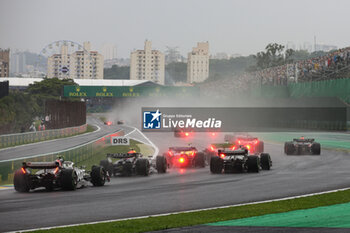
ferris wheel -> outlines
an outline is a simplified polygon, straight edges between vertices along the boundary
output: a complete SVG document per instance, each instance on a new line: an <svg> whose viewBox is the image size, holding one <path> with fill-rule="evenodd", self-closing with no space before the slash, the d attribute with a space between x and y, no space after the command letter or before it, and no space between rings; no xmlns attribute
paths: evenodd
<svg viewBox="0 0 350 233"><path fill-rule="evenodd" d="M80 44L76 42L68 40L59 40L51 43L47 45L41 50L36 62L34 70L32 76L37 77L43 77L48 76L49 71L50 67L49 68L48 64L49 59L55 59L56 56L61 58L57 67L57 75L60 78L78 78L76 72L76 68L81 64L77 64L77 61L73 61L70 59L65 59L62 53L67 54L67 58L75 54L79 54L84 66L88 66L91 70L91 76L88 78L95 79L96 77L96 63L95 58L92 57L90 52L87 50Z"/></svg>

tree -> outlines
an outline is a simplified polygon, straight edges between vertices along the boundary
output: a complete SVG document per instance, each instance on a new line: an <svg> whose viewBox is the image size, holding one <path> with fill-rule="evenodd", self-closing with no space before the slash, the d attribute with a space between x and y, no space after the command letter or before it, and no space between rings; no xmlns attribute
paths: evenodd
<svg viewBox="0 0 350 233"><path fill-rule="evenodd" d="M66 85L76 85L73 80L69 79L61 80L57 78L53 78L51 79L45 79L40 82L35 82L34 84L30 84L28 88L24 91L10 91L9 95L0 99L0 132L5 133L20 132L22 128L28 129L32 122L35 117L44 115L44 105L46 100L56 99L60 99L62 97L63 87Z"/></svg>
<svg viewBox="0 0 350 233"><path fill-rule="evenodd" d="M265 51L258 52L254 57L256 58L256 65L257 69L265 69L271 67L282 65L292 62L292 56L294 52L294 50L290 49L284 50L285 46L275 43L270 43L265 47Z"/></svg>
<svg viewBox="0 0 350 233"><path fill-rule="evenodd" d="M172 85L178 82L186 82L187 80L187 63L179 62L174 62L166 65L165 70L165 84L168 85Z"/></svg>
<svg viewBox="0 0 350 233"><path fill-rule="evenodd" d="M104 71L104 79L129 79L130 77L130 66L122 66L114 65L110 68L105 68Z"/></svg>
<svg viewBox="0 0 350 233"><path fill-rule="evenodd" d="M35 82L34 84L30 84L26 91L28 94L35 98L36 103L40 106L40 111L39 115L43 114L44 107L45 101L49 100L58 99L62 98L63 94L63 90L65 85L78 85L71 79L64 79L52 78L50 79L44 79L40 82Z"/></svg>

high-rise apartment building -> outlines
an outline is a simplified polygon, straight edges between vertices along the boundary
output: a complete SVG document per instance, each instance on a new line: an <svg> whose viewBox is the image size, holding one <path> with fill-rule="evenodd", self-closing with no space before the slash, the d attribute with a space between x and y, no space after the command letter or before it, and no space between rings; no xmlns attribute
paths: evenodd
<svg viewBox="0 0 350 233"><path fill-rule="evenodd" d="M10 64L10 75L12 74L16 75L23 74L27 72L27 66L26 68L27 63L26 59L26 55L24 52L16 51L13 53L11 53Z"/></svg>
<svg viewBox="0 0 350 233"><path fill-rule="evenodd" d="M165 67L164 54L157 50L152 50L151 45L151 41L145 40L144 50L137 50L131 53L130 62L130 80L149 80L159 84L164 84L164 77Z"/></svg>
<svg viewBox="0 0 350 233"><path fill-rule="evenodd" d="M117 47L113 44L103 44L101 50L101 52L104 58L104 60L109 60L118 58L117 57Z"/></svg>
<svg viewBox="0 0 350 233"><path fill-rule="evenodd" d="M55 77L60 78L83 79L103 79L103 71L104 61L103 56L96 51L91 51L91 47L90 42L84 42L84 50L76 51L71 54L68 51L68 45L62 45L61 48L60 54L54 54L48 58L48 78L52 78Z"/></svg>
<svg viewBox="0 0 350 233"><path fill-rule="evenodd" d="M9 77L9 69L10 55L10 51L9 49L5 49L7 50L0 49L0 77Z"/></svg>
<svg viewBox="0 0 350 233"><path fill-rule="evenodd" d="M198 42L196 47L192 48L192 52L188 53L187 70L187 82L190 83L195 83L202 82L208 78L209 76L209 43L207 42Z"/></svg>

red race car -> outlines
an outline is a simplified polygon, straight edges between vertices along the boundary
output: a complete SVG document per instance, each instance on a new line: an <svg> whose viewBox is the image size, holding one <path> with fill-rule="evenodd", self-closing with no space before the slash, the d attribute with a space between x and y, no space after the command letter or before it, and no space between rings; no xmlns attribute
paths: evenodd
<svg viewBox="0 0 350 233"><path fill-rule="evenodd" d="M264 142L255 137L248 135L225 135L225 140L229 142L229 143L233 143L236 147L237 148L241 146L243 146L248 149L249 152L253 154L256 153L260 153L264 152Z"/></svg>
<svg viewBox="0 0 350 233"><path fill-rule="evenodd" d="M190 146L186 146L188 147L169 147L169 148L168 152L163 154L164 158L165 156L169 167L205 167L205 160L204 153L202 152L198 152L197 148Z"/></svg>

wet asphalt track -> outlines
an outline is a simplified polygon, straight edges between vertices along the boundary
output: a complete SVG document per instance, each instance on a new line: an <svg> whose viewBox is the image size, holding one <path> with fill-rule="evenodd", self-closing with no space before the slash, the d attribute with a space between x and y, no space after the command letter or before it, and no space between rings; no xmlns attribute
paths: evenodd
<svg viewBox="0 0 350 233"><path fill-rule="evenodd" d="M265 151L271 154L273 162L273 167L271 171L263 171L258 174L233 174L211 175L208 167L200 169L172 169L166 174L161 175L155 174L145 177L112 178L112 182L103 187L89 187L75 191L66 192L62 191L48 192L41 190L29 193L18 193L13 190L6 190L0 191L0 231L7 231L87 222L173 212L265 200L347 187L350 185L349 169L350 165L350 155L333 151L322 150L321 156L287 156L283 154L283 146L278 144L265 144ZM222 138L213 139L204 134L198 134L192 139L187 140L176 138L170 133L150 133L146 135L163 151L169 146L178 146L185 145L190 142L199 149L206 147L210 141L221 141Z"/></svg>
<svg viewBox="0 0 350 233"><path fill-rule="evenodd" d="M19 146L6 148L0 150L0 161L12 159L20 158L42 154L50 153L68 149L73 147L78 146L97 139L110 133L112 133L120 129L125 129L126 132L132 130L128 127L120 126L116 125L108 126L104 125L99 119L92 117L87 117L87 123L92 125L96 125L100 127L100 130L86 134L65 138L58 139L36 143Z"/></svg>

